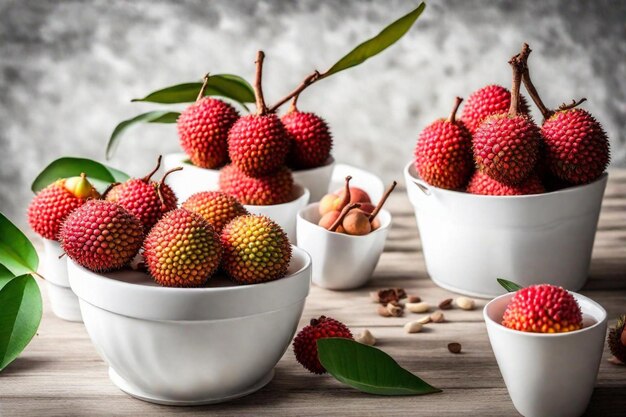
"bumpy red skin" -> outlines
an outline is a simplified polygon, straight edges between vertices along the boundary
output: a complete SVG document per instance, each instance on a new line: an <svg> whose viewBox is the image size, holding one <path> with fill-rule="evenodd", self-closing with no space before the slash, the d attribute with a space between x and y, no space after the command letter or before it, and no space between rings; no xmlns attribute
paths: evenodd
<svg viewBox="0 0 626 417"><path fill-rule="evenodd" d="M236 217L249 213L238 200L234 197L225 193L217 191L209 191L196 193L189 197L182 205L183 208L200 214L203 218L209 222L216 232L220 233L226 224Z"/></svg>
<svg viewBox="0 0 626 417"><path fill-rule="evenodd" d="M284 115L281 119L284 125L290 140L290 150L286 161L288 166L293 169L308 169L323 166L327 161L330 156L332 145L332 137L328 126L322 118L312 113L296 111L292 111Z"/></svg>
<svg viewBox="0 0 626 417"><path fill-rule="evenodd" d="M506 196L540 194L546 191L538 175L534 173L521 183L513 186L508 185L498 182L486 174L475 172L468 185L466 191L469 193L481 195Z"/></svg>
<svg viewBox="0 0 626 417"><path fill-rule="evenodd" d="M72 212L61 226L60 239L62 247L67 255L79 264L90 270L100 272L119 269L127 265L135 256L141 247L144 237L142 224L138 218L119 205L111 202L100 200L91 200Z"/></svg>
<svg viewBox="0 0 626 417"><path fill-rule="evenodd" d="M580 307L574 297L563 288L546 284L535 285L519 290L512 298L503 316L502 324L506 327L523 332L546 333L556 333L572 331L582 328L582 315Z"/></svg>
<svg viewBox="0 0 626 417"><path fill-rule="evenodd" d="M220 173L219 184L220 190L235 197L243 204L248 205L269 205L282 204L294 200L294 183L291 171L284 166L275 173L260 177L252 177L239 170L236 166L231 164L223 168Z"/></svg>
<svg viewBox="0 0 626 417"><path fill-rule="evenodd" d="M147 268L153 278L158 284L168 287L197 287L203 285L215 272L220 264L222 252L219 236L208 222L201 215L181 208L167 213L152 229L144 241L144 257Z"/></svg>
<svg viewBox="0 0 626 417"><path fill-rule="evenodd" d="M474 169L472 154L472 138L470 133L462 123L458 122L453 123L445 119L440 119L429 125L420 133L415 150L415 167L421 178L433 186L448 189L459 189L466 185Z"/></svg>
<svg viewBox="0 0 626 417"><path fill-rule="evenodd" d="M504 87L497 85L488 85L476 91L470 95L465 104L462 111L461 120L473 135L482 122L489 116L508 112L510 105L510 91ZM524 97L520 95L520 105L518 111L523 114L529 114L529 109L526 101Z"/></svg>
<svg viewBox="0 0 626 417"><path fill-rule="evenodd" d="M63 186L65 180L61 180L49 185L43 189L34 197L29 206L27 214L29 224L32 230L46 239L53 240L58 240L59 231L62 223L72 211L82 206L86 201L75 196Z"/></svg>
<svg viewBox="0 0 626 417"><path fill-rule="evenodd" d="M230 129L239 118L239 113L229 104L217 99L205 97L187 107L177 119L177 128L181 146L194 165L204 168L218 168L228 163L228 133Z"/></svg>
<svg viewBox="0 0 626 417"><path fill-rule="evenodd" d="M540 137L539 129L530 117L524 115L510 116L503 114L488 117L481 125L473 136L473 146L474 160L478 170L507 185L517 185L526 179L534 169L539 157Z"/></svg>
<svg viewBox="0 0 626 417"><path fill-rule="evenodd" d="M159 219L166 213L177 207L177 199L172 189L166 184L161 184L160 189L163 201L159 197L157 191L158 183L153 181L145 181L142 179L131 179L114 187L109 191L105 197L107 201L115 202L128 210L140 219L146 232L150 230Z"/></svg>
<svg viewBox="0 0 626 417"><path fill-rule="evenodd" d="M275 172L283 166L288 152L290 143L281 120L274 113L265 115L249 115L241 117L232 127L228 136L228 150L231 162L248 175L256 177L265 175Z"/></svg>
<svg viewBox="0 0 626 417"><path fill-rule="evenodd" d="M326 369L321 364L318 357L317 342L318 339L335 337L353 339L351 331L343 323L328 317L322 316L317 319L312 319L311 324L303 328L294 339L293 344L293 348L297 361L312 373L318 374L322 374L326 373Z"/></svg>
<svg viewBox="0 0 626 417"><path fill-rule="evenodd" d="M584 184L594 181L605 171L610 159L609 143L606 133L598 121L589 113L581 108L562 111L558 111L544 122L541 131L544 140L546 152L546 158L549 170L557 177L572 184Z"/></svg>

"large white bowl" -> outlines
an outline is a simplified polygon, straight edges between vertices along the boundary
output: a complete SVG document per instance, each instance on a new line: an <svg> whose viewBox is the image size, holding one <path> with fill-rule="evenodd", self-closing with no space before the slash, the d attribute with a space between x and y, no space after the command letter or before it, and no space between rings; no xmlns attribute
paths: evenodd
<svg viewBox="0 0 626 417"><path fill-rule="evenodd" d="M516 409L525 417L569 417L582 415L587 407L593 391L602 355L607 325L606 311L594 301L577 293L572 293L578 302L586 319L592 319L596 322L580 330L566 333L544 334L522 332L506 328L501 323L503 314L514 294L506 294L496 298L486 305L483 312L491 345L508 391Z"/></svg>
<svg viewBox="0 0 626 417"><path fill-rule="evenodd" d="M224 279L213 278L207 288L166 288L157 286L146 273L130 271L97 274L69 261L68 268L71 287L78 296L85 325L93 343L110 368L109 372L112 380L120 389L137 398L156 403L176 405L190 405L216 403L243 396L261 388L272 379L274 367L286 350L295 332L309 291L311 270L310 257L303 250L293 247L293 255L287 277L267 283L241 286L234 286Z"/></svg>
<svg viewBox="0 0 626 417"><path fill-rule="evenodd" d="M320 219L319 208L319 203L312 203L298 213L297 226L298 246L310 254L312 261L312 270L313 282L320 287L336 290L346 290L360 287L366 284L370 278L377 264L384 247L391 223L391 214L383 208L377 217L381 224L379 228L366 235L360 236L353 236L329 231L317 225Z"/></svg>
<svg viewBox="0 0 626 417"><path fill-rule="evenodd" d="M328 191L329 186L335 165L335 160L331 155L324 165L316 168L301 170L296 170L292 171L294 180L297 183L308 189L311 194L310 201L313 202L319 201Z"/></svg>
<svg viewBox="0 0 626 417"><path fill-rule="evenodd" d="M45 278L47 293L53 313L58 317L64 320L76 322L82 322L78 299L71 289L68 277L67 262L64 252L59 242L47 239L43 239L43 246L44 248L40 270L41 275Z"/></svg>
<svg viewBox="0 0 626 417"><path fill-rule="evenodd" d="M404 169L408 197L414 207L428 272L432 280L441 287L471 296L491 298L504 292L495 279L502 277L525 286L546 282L572 290L578 290L583 287L588 277L588 273L601 204L608 177L606 173L592 183L542 194L521 196L486 196L442 189L427 184L419 178L411 161Z"/></svg>

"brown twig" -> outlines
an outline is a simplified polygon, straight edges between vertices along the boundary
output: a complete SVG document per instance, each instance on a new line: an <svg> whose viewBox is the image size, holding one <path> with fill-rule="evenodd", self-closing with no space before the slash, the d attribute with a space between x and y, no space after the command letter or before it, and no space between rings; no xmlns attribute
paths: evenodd
<svg viewBox="0 0 626 417"><path fill-rule="evenodd" d="M335 232L338 227L340 226L348 212L354 209L361 207L361 204L357 203L353 203L348 205L343 208L338 217L328 230L332 232Z"/></svg>
<svg viewBox="0 0 626 417"><path fill-rule="evenodd" d="M451 123L455 123L456 121L456 114L463 100L464 99L460 97L456 97L454 106L452 111L448 119L449 122Z"/></svg>
<svg viewBox="0 0 626 417"><path fill-rule="evenodd" d="M531 97L534 103L536 104L545 120L551 116L554 112L546 107L541 99L535 87L530 78L529 69L527 61L529 56L532 51L527 43L524 43L521 52L515 58L521 63L523 70L522 79L524 83L525 88Z"/></svg>
<svg viewBox="0 0 626 417"><path fill-rule="evenodd" d="M198 101L202 98L204 97L205 92L208 85L209 77L210 79L210 75L208 72L204 77L202 86L196 99L196 101Z"/></svg>
<svg viewBox="0 0 626 417"><path fill-rule="evenodd" d="M510 64L513 70L513 81L511 91L511 96L510 105L508 113L509 116L514 117L518 115L520 98L520 88L522 80L523 70L524 65L519 59L519 55L516 55L509 60L509 64Z"/></svg>
<svg viewBox="0 0 626 417"><path fill-rule="evenodd" d="M559 105L559 110L561 111L568 110L572 109L578 106L587 100L586 98L582 98L578 101L574 100L571 101L573 102L569 104L563 103L560 107Z"/></svg>
<svg viewBox="0 0 626 417"><path fill-rule="evenodd" d="M161 163L162 159L162 155L159 155L157 161L156 167L141 180L147 183L155 173L159 170Z"/></svg>
<svg viewBox="0 0 626 417"><path fill-rule="evenodd" d="M382 197L375 208L369 216L369 219L370 223L373 221L380 211L388 198L397 185L397 181L393 181L393 182Z"/></svg>
<svg viewBox="0 0 626 417"><path fill-rule="evenodd" d="M288 94L281 99L275 104L268 109L268 112L273 113L281 106L288 101L295 97L299 96L302 91L314 83L326 77L326 73L321 73L316 70L310 74L302 81L300 85L296 87L293 91Z"/></svg>
<svg viewBox="0 0 626 417"><path fill-rule="evenodd" d="M157 195L163 206L165 206L165 201L161 191L161 189L167 176L174 172L178 171L183 170L183 167L175 167L165 172L163 176L157 185L156 190L157 191Z"/></svg>
<svg viewBox="0 0 626 417"><path fill-rule="evenodd" d="M256 69L255 86L254 86L256 102L257 110L257 115L263 115L269 112L265 102L263 94L262 85L262 77L263 63L265 55L263 51L258 51L257 54L256 65Z"/></svg>

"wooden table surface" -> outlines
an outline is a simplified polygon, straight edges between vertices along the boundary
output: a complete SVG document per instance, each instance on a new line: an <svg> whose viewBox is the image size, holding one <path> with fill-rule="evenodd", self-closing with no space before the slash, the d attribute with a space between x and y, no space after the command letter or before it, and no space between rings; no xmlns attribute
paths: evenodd
<svg viewBox="0 0 626 417"><path fill-rule="evenodd" d="M341 384L331 377L311 375L297 363L290 347L276 367L276 375L271 383L256 393L229 403L210 406L180 408L155 405L134 399L119 390L108 380L107 367L97 354L82 324L66 322L55 317L47 304L38 334L19 358L0 374L0 416L35 416L39 415L92 416L114 415L123 416L183 414L188 415L295 415L460 416L518 416L509 398L488 341L481 310L485 300L479 300L477 309L469 312L457 310L445 311L447 323L429 325L427 332L406 335L401 327L409 318L383 318L377 315L375 305L369 300L368 292L378 288L402 287L433 304L455 295L434 285L427 276L413 212L403 190L394 194L388 205L395 218L384 253L369 285L356 291L334 292L312 287L300 325L304 326L310 318L325 314L344 322L357 334L367 327L378 339L377 346L391 355L401 364L435 386L444 389L443 393L419 397L383 397L364 394ZM626 170L615 170L610 173L594 248L589 281L582 293L601 303L607 309L612 326L618 314L626 313ZM606 347L587 416L626 416L626 367L608 363L609 353ZM448 352L447 344L453 341L463 344L463 354L455 355Z"/></svg>

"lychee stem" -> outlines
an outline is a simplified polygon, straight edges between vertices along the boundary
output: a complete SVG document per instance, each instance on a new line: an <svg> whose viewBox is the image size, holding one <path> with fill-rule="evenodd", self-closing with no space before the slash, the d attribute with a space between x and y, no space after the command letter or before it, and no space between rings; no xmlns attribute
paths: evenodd
<svg viewBox="0 0 626 417"><path fill-rule="evenodd" d="M340 207L342 208L349 204L351 199L351 194L350 190L349 183L352 178L350 175L346 176L345 181L344 196L341 203L340 202Z"/></svg>
<svg viewBox="0 0 626 417"><path fill-rule="evenodd" d="M513 82L511 90L511 96L510 107L508 113L509 117L514 117L518 115L520 98L520 88L522 79L523 67L520 61L518 61L517 56L513 56L509 62L513 70Z"/></svg>
<svg viewBox="0 0 626 417"><path fill-rule="evenodd" d="M348 212L354 209L361 207L361 204L357 203L353 203L344 207L340 213L339 217L338 217L328 230L332 232L335 232L337 228L341 225Z"/></svg>
<svg viewBox="0 0 626 417"><path fill-rule="evenodd" d="M311 85L315 82L320 80L326 77L326 73L319 73L319 71L315 70L304 79L299 86L295 88L292 92L288 94L277 102L276 104L270 107L268 111L271 113L275 112L278 108L288 101L297 96L306 88Z"/></svg>
<svg viewBox="0 0 626 417"><path fill-rule="evenodd" d="M162 155L159 155L157 161L156 167L147 175L143 178L141 180L147 183L155 173L159 170L161 163L162 159Z"/></svg>
<svg viewBox="0 0 626 417"><path fill-rule="evenodd" d="M110 184L109 184L100 197L101 200L105 200L108 194L115 186L120 185L120 182L114 182Z"/></svg>
<svg viewBox="0 0 626 417"><path fill-rule="evenodd" d="M263 63L265 55L263 51L258 51L257 54L256 65L256 69L255 86L254 86L256 101L257 111L257 115L263 115L268 113L268 109L265 102L263 94L262 85L262 77Z"/></svg>
<svg viewBox="0 0 626 417"><path fill-rule="evenodd" d="M455 123L456 121L456 114L463 100L464 99L460 97L456 97L454 106L452 111L448 119L449 122L451 123Z"/></svg>
<svg viewBox="0 0 626 417"><path fill-rule="evenodd" d="M370 224L374 220L382 208L388 198L395 188L398 182L394 181L393 182L382 197L375 208L369 216L369 218ZM457 99L459 99L458 96Z"/></svg>
<svg viewBox="0 0 626 417"><path fill-rule="evenodd" d="M163 176L157 185L156 189L157 193L157 195L162 204L162 206L165 206L165 201L161 191L161 189L167 176L174 172L178 171L183 170L183 167L175 167L165 172Z"/></svg>
<svg viewBox="0 0 626 417"><path fill-rule="evenodd" d="M578 106L587 100L586 98L582 98L578 101L574 100L571 101L573 102L569 104L563 103L562 104L558 109L561 111L569 110L574 108Z"/></svg>
<svg viewBox="0 0 626 417"><path fill-rule="evenodd" d="M529 69L527 61L529 56L532 51L527 43L524 43L521 52L514 58L521 64L523 71L522 78L526 89L530 96L533 101L537 106L545 120L549 118L554 112L546 107L539 95L537 91L530 78Z"/></svg>
<svg viewBox="0 0 626 417"><path fill-rule="evenodd" d="M297 101L299 97L299 93L298 95L294 96L291 103L290 107L287 112L286 114L288 114L299 111L298 110L297 105Z"/></svg>
<svg viewBox="0 0 626 417"><path fill-rule="evenodd" d="M210 73L206 73L203 79L203 83L198 95L196 99L196 101L198 101L204 97L205 92L208 85L208 82L210 77Z"/></svg>

